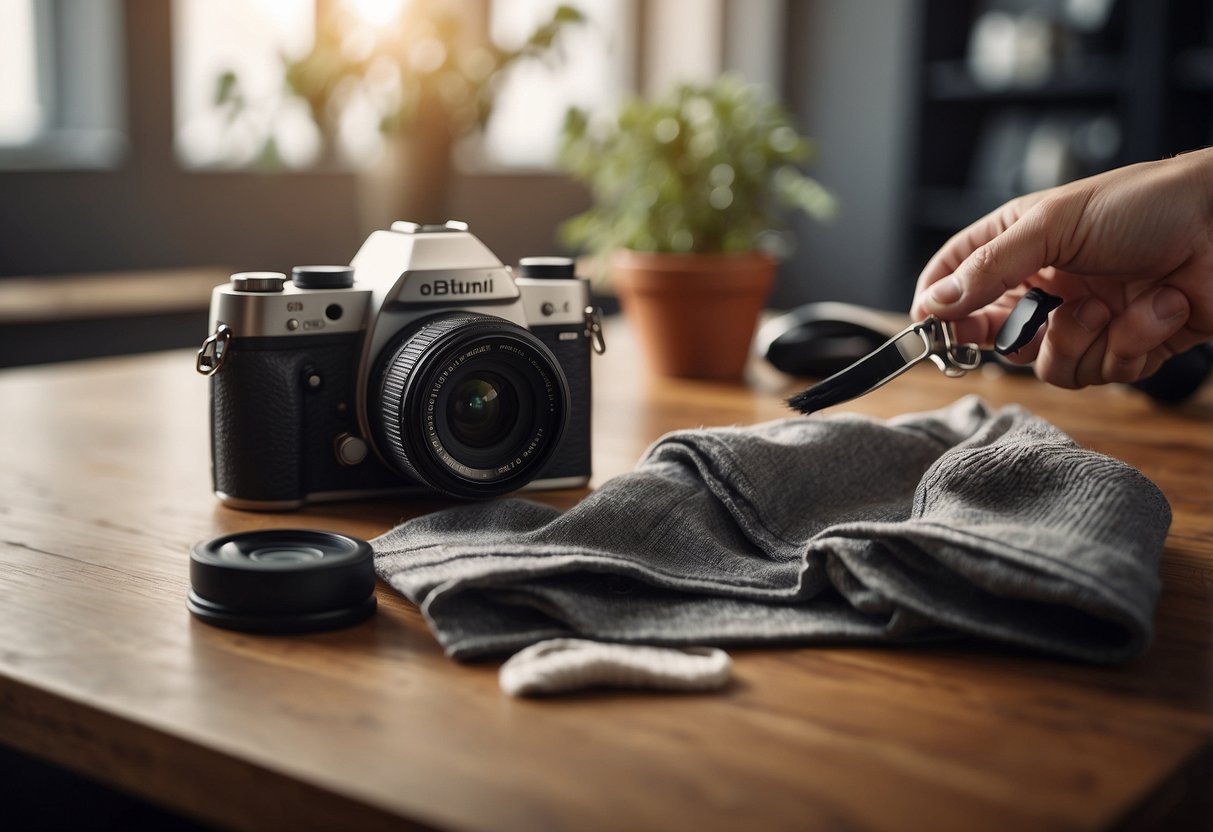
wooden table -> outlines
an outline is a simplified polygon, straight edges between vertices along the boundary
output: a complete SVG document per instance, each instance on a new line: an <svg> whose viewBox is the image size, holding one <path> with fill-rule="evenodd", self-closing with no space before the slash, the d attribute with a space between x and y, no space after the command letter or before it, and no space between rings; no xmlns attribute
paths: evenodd
<svg viewBox="0 0 1213 832"><path fill-rule="evenodd" d="M220 533L261 527L311 526L371 537L440 503L369 502L324 506L284 515L243 513L219 507L209 491L207 383L192 370L193 354L175 352L0 372L0 742L208 822L243 829L374 828L416 825L456 830L789 828L1082 829L1161 822L1208 823L1213 695L1213 388L1182 409L1164 411L1126 388L1056 391L1029 378L982 374L949 381L927 366L845 409L881 416L941 406L974 391L995 404L1020 401L1089 446L1135 464L1164 489L1176 515L1163 560L1156 642L1142 658L1121 668L1090 667L976 644L906 648L794 648L734 650L736 682L721 695L602 693L539 701L510 699L498 690L495 664L461 665L445 658L415 607L381 584L377 616L346 631L297 637L259 637L215 629L193 619L185 608L190 544ZM647 444L669 429L705 424L750 423L786 415L780 398L798 384L757 364L743 386L646 378L626 332L615 328L608 353L595 361L595 483L630 469ZM567 507L583 495L565 491L539 497Z"/></svg>

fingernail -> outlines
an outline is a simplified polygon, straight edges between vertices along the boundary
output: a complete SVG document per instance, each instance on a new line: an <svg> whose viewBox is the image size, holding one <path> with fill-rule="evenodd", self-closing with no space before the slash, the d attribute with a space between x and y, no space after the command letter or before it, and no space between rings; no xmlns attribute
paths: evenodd
<svg viewBox="0 0 1213 832"><path fill-rule="evenodd" d="M948 306L957 302L962 297L962 290L958 280L952 275L942 279L932 286L928 293L927 298L930 302L938 306Z"/></svg>
<svg viewBox="0 0 1213 832"><path fill-rule="evenodd" d="M1105 304L1095 298L1086 298L1075 312L1074 317L1077 323L1088 332L1097 332L1105 326L1110 318L1110 311Z"/></svg>
<svg viewBox="0 0 1213 832"><path fill-rule="evenodd" d="M1165 287L1156 294L1153 303L1153 311L1159 321L1167 321L1187 311L1188 305L1186 297L1179 291L1173 288Z"/></svg>

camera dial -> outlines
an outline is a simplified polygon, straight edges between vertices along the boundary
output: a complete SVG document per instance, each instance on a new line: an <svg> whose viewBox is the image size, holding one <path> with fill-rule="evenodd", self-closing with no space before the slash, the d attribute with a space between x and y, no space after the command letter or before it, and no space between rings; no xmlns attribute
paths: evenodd
<svg viewBox="0 0 1213 832"><path fill-rule="evenodd" d="M434 318L407 332L387 347L367 410L378 415L376 438L381 456L390 467L434 489L459 497L488 497L514 490L536 478L559 443L569 415L569 386L558 361L539 339L522 327L495 316L460 312Z"/></svg>
<svg viewBox="0 0 1213 832"><path fill-rule="evenodd" d="M325 265L314 265L310 266L295 266L292 271L292 284L301 289L351 289L354 284L354 269L349 266Z"/></svg>
<svg viewBox="0 0 1213 832"><path fill-rule="evenodd" d="M566 257L548 256L534 256L522 258L519 262L518 273L520 277L535 279L572 279L576 277L574 260Z"/></svg>
<svg viewBox="0 0 1213 832"><path fill-rule="evenodd" d="M232 275L231 280L232 286L236 291L258 293L273 293L282 292L286 278L285 274L278 272L263 272L243 272Z"/></svg>

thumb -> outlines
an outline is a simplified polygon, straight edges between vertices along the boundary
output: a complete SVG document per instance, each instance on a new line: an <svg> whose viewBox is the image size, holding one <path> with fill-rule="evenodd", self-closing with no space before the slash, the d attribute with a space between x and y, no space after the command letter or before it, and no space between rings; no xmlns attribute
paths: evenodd
<svg viewBox="0 0 1213 832"><path fill-rule="evenodd" d="M952 274L944 277L931 286L921 301L924 311L949 321L961 318L991 303L1050 264L1050 246L1041 211L1031 210L1000 234L972 251Z"/></svg>

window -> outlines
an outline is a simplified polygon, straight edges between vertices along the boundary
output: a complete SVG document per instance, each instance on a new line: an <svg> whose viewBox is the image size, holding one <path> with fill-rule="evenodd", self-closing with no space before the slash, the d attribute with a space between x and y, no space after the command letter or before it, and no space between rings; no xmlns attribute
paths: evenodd
<svg viewBox="0 0 1213 832"><path fill-rule="evenodd" d="M426 71L427 62L447 60L449 46L432 33L427 15L440 11L475 33L477 3L467 3L468 14L455 18L456 3L423 3L411 0L173 0L175 132L177 155L188 168L248 166L302 168L325 162L365 167L374 163L382 148L381 124L390 121L402 98L401 72ZM631 85L634 3L627 0L573 0L589 21L562 34L564 60L557 69L537 61L518 63L502 72L493 115L482 138L465 147L461 160L475 167L550 167L554 160L564 113L571 104L590 109L610 108ZM537 26L551 18L559 0L511 0L489 4L489 38L506 48L520 45ZM286 90L285 63L303 59L311 69L334 73L323 115L340 117L318 127L309 106ZM354 69L335 73L334 61Z"/></svg>
<svg viewBox="0 0 1213 832"><path fill-rule="evenodd" d="M8 168L41 167L109 167L117 164L125 153L121 10L118 0L0 0L0 78L4 78L4 93L0 97L0 166Z"/></svg>
<svg viewBox="0 0 1213 832"><path fill-rule="evenodd" d="M34 0L0 0L0 20L5 22L0 28L0 78L5 78L5 94L0 97L0 146L15 146L29 143L42 130L45 117L44 108L39 96Z"/></svg>
<svg viewBox="0 0 1213 832"><path fill-rule="evenodd" d="M282 56L299 57L312 46L315 24L315 8L312 0L173 0L173 83L175 148L179 159L186 168L243 167L259 163L300 168L314 163L320 154L320 137L303 104L284 94ZM229 79L224 102L218 101L225 78Z"/></svg>
<svg viewBox="0 0 1213 832"><path fill-rule="evenodd" d="M635 4L621 0L577 0L571 3L586 16L586 24L565 32L562 59L558 68L534 61L511 68L504 79L484 139L484 154L489 164L510 167L551 167L555 160L561 126L568 107L575 106L593 113L612 110L622 96L635 87L633 76L635 61L634 24ZM496 44L508 48L519 46L536 26L550 17L561 0L499 0L492 5L489 33Z"/></svg>
<svg viewBox="0 0 1213 832"><path fill-rule="evenodd" d="M5 79L4 95L0 96L0 167L113 167L126 153L123 86L123 18L118 0L0 0L0 78Z"/></svg>

